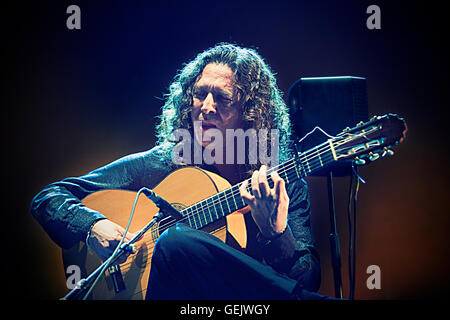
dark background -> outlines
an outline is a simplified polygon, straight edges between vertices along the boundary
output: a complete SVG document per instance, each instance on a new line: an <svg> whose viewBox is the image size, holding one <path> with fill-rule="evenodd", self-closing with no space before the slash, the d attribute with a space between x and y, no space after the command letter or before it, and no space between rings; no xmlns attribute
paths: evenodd
<svg viewBox="0 0 450 320"><path fill-rule="evenodd" d="M449 294L449 257L448 162L447 121L446 114L448 89L448 35L444 9L435 2L363 1L185 1L74 1L20 3L3 7L1 20L3 69L2 126L4 164L2 174L4 190L2 194L4 261L2 267L9 297L15 299L56 299L65 294L64 271L61 266L58 249L29 214L29 204L33 196L49 183L71 176L81 175L125 155L150 148L154 142L154 126L167 88L179 68L201 51L220 42L229 42L257 49L276 73L280 89L286 94L290 85L301 77L353 75L367 78L370 116L396 112L407 120L409 131L406 141L395 149L396 155L360 169L360 174L368 182L360 188L358 207L358 223L356 299L404 299L441 298ZM309 178L314 216L313 223L322 262L322 284L319 293L334 295L328 240L329 228L325 179ZM343 265L344 295L348 296L347 260L348 230L346 213L348 178L337 178L335 187ZM381 30L369 30L366 26L366 7L376 3L381 9ZM68 30L66 8L73 3L81 7L81 30ZM381 290L368 290L366 268L374 264L381 267Z"/></svg>

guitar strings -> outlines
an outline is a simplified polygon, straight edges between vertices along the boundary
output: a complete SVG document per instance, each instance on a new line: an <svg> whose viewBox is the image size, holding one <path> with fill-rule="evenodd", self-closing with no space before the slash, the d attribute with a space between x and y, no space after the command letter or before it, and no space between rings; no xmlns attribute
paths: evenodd
<svg viewBox="0 0 450 320"><path fill-rule="evenodd" d="M197 215L199 219L200 224L200 228L204 226L203 221L200 214L205 211L203 207L204 205L207 207L211 217L212 218L211 212L208 208L212 205L216 206L218 203L222 208L222 202L226 201L229 209L231 210L228 204L229 198L233 198L236 205L235 197L240 194L239 188L242 183L235 185L230 188L196 203L185 209L183 211L191 209L192 211L185 214L183 218L178 221L177 222L183 222L188 219ZM297 167L295 162L296 158L293 158L280 165L268 169L268 173L276 170L278 167L283 166L279 172L280 176L287 173L287 171ZM300 159L304 162L307 157L306 153L314 153L319 154L318 150L322 150L326 147L328 147L327 152L329 148L326 141L320 149L312 151L306 152L298 157ZM313 169L308 171L312 172L320 166L316 163L321 161L316 159L315 163L311 163L310 165ZM167 228L175 224L175 222L169 223L167 224ZM322 158L326 161L329 161L329 156ZM289 181L289 176L285 175L285 179ZM198 228L195 219L193 219L196 228ZM249 178L249 184L248 188L252 187L251 186L251 182ZM306 177L306 170L303 168L305 175ZM230 190L232 191L227 194L225 193ZM217 211L215 209L217 217L218 217ZM207 202L212 199L210 203ZM207 220L205 215L205 219L207 223ZM320 152L323 154L325 151ZM298 172L295 173L299 176ZM197 208L192 208L195 206ZM191 226L193 224L189 223Z"/></svg>
<svg viewBox="0 0 450 320"><path fill-rule="evenodd" d="M209 209L211 205L215 206L219 203L222 208L222 202L226 201L227 206L229 207L228 202L229 198L232 198L236 205L235 197L240 194L239 188L242 182L231 187L230 188L196 203L185 209L188 210L192 207L191 212L187 212L182 220L186 220L198 214L200 224L203 224L203 220L199 214L200 213L205 211L203 207L207 207L212 219L212 215ZM329 151L331 149L328 145L328 141L322 144L320 149L305 152L298 157L301 161L306 161L310 153L313 156L308 158L311 159L311 158ZM279 172L280 176L293 168L297 169L296 158L293 158L280 165L268 169L268 173L275 171L278 167L283 166ZM311 172L323 165L320 159L309 164L310 169L308 170ZM322 159L325 161L330 161L330 155ZM251 182L248 178L249 184L248 188L251 188ZM285 179L289 181L289 176L285 175ZM323 149L326 148L326 150L319 153L318 151ZM302 167L306 177L306 169ZM228 194L225 192L231 190ZM218 218L217 210L216 210L216 215ZM195 219L193 219L195 224L196 225ZM296 172L298 177L300 175ZM206 216L205 219L207 222ZM316 155L312 154L316 153ZM320 166L318 164L320 162Z"/></svg>
<svg viewBox="0 0 450 320"><path fill-rule="evenodd" d="M207 206L211 217L212 218L211 212L209 210L210 205L214 205L214 209L218 203L222 206L222 203L225 199L229 208L228 201L231 195L235 203L235 197L240 193L239 188L242 183L236 185L213 196L207 198L185 209L185 211L194 206L198 207L192 209L192 212L187 213L181 221L185 220L198 215L200 224L202 224L203 218L198 214L205 211L203 205ZM317 162L320 162L320 167L324 166L320 155L330 151L332 146L334 146L335 150L341 145L352 139L350 135L348 138L344 138L340 143L339 141L334 143L331 140L331 146L329 146L330 140L325 141L314 149L306 151L298 156L298 159L307 162L308 159L315 159L311 164L307 163L310 168L309 171L311 172L318 168ZM268 169L268 173L277 169L277 167L284 166L279 172L279 174L285 173L293 167L297 169L296 162L297 158L293 158L278 166ZM328 155L322 159L329 162L330 155ZM302 165L302 168L306 177L306 170ZM225 193L231 189L229 194ZM207 202L211 199L211 204ZM196 226L197 227L195 219L193 219ZM249 181L249 187L252 185ZM286 174L287 180L289 179ZM216 209L216 214L218 215ZM207 222L206 216L205 219Z"/></svg>
<svg viewBox="0 0 450 320"><path fill-rule="evenodd" d="M223 209L223 202L225 200L230 212L231 210L228 204L228 200L232 198L237 206L235 197L240 194L239 188L243 181L241 183L219 193L205 199L185 209L187 212L182 219L176 222L183 222L188 219L198 216L198 220L200 224L200 228L206 225L200 214L205 212L204 206L208 208L210 217L213 218L210 209L209 209L213 204L218 220L219 218L216 207L218 203ZM307 158L317 157L318 154L322 154L326 151L327 152L331 149L327 144L328 140L319 149L303 153L298 158L304 162ZM280 176L293 168L297 169L296 158L293 158L276 167L269 168L268 173L277 169L277 167L283 166L279 172ZM321 160L316 160L310 164L310 172L322 166L322 162L320 166L318 164ZM177 223L172 221L165 225L161 225L167 228ZM324 161L330 161L330 154L326 157L322 157ZM197 229L198 227L195 219L192 219ZM289 176L285 174L285 179L289 181ZM205 222L209 221L204 214ZM306 169L302 168L306 177ZM318 152L319 150L323 150L325 147L325 151ZM249 188L251 187L251 183L249 181ZM190 222L189 226L193 226ZM340 143L340 144L345 143L345 141ZM191 207L191 212L188 211ZM295 173L299 176L298 172ZM230 191L228 194L225 192ZM312 154L316 153L316 155Z"/></svg>
<svg viewBox="0 0 450 320"><path fill-rule="evenodd" d="M242 183L236 185L213 196L207 198L191 206L198 206L203 207L203 204L205 201L205 205L217 204L224 200L224 199L228 201L227 197L236 195L236 191L232 190L229 194L226 194L227 191L234 188L238 188ZM279 172L279 174L282 174L296 166L296 158L293 158L280 165L268 169L268 173L275 171L278 167L283 166L283 167ZM328 145L324 145L319 149L302 154L298 157L303 161L307 161L309 153L313 156L308 158L310 159L324 153L324 151L319 152L319 150L323 150L323 149L328 147ZM193 209L193 211L188 215L197 214L198 210ZM317 165L311 162L310 167L314 167ZM216 198L209 203L207 202L212 198ZM328 161L329 156L323 159ZM306 169L303 168L306 177ZM316 160L316 162L320 162L320 160ZM309 170L310 172L316 169L314 168L313 170ZM329 147L328 149L325 151L329 151ZM199 209L203 211L203 208ZM251 184L249 182L249 187ZM316 155L312 154L316 153ZM326 144L327 142L323 143Z"/></svg>
<svg viewBox="0 0 450 320"><path fill-rule="evenodd" d="M186 209L193 208L185 216L186 219L193 217L195 215L199 215L199 221L202 227L204 225L200 213L205 211L203 207L207 207L209 212L210 217L212 218L211 210L209 209L213 204L217 216L218 216L216 207L219 203L219 208L223 208L223 204L226 200L226 204L228 207L230 212L235 211L231 209L228 201L232 198L237 208L236 209L240 209L236 202L236 196L240 195L239 187L244 183L242 182L226 190L217 196L217 194L212 197L207 198L192 206ZM295 172L291 172L293 168L298 169L295 163L295 159L292 159L284 163L285 165L279 172L280 176L289 182L289 179L295 179L301 177L297 169ZM311 164L314 170L320 166L317 164ZM249 181L249 186L247 187L247 191L251 191L251 181ZM274 182L268 176L269 180L269 186L272 187L270 184ZM276 168L267 171L273 172ZM324 158L325 162L329 159ZM194 222L197 228L197 226L194 218ZM206 222L209 220L205 217ZM238 198L241 203L241 198ZM245 206L245 203L242 204ZM212 200L209 202L207 201Z"/></svg>
<svg viewBox="0 0 450 320"><path fill-rule="evenodd" d="M219 204L223 209L223 205L225 201L230 211L231 211L228 201L232 198L237 206L235 198L240 194L239 188L243 182L235 185L230 188L212 196L205 199L181 211L186 211L182 218L177 222L183 222L188 219L197 215L198 215L200 226L201 227L205 226L203 220L200 214L205 211L204 207L207 207L209 212L210 217L213 218L210 210L209 209L213 204L214 208ZM282 164L283 168L279 172L280 176L284 175L285 179L289 181L289 176L285 174L290 170L296 167L295 158L289 160ZM279 166L268 169L268 173L276 170ZM248 178L249 184L248 188L251 188L251 182ZM196 221L193 219L196 228L198 228ZM219 218L218 215L217 210L215 209L217 217ZM317 165L311 164L314 168ZM298 171L295 175L299 176ZM207 219L205 215L205 220L207 223ZM176 222L171 223L175 224ZM245 202L243 205L245 206ZM169 222L169 226L171 225ZM193 225L189 223L191 226ZM249 189L246 190L250 191Z"/></svg>

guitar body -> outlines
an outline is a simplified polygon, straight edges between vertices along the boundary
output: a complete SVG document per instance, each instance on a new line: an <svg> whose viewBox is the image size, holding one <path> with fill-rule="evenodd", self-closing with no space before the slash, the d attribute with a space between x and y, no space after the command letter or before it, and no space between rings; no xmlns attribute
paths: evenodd
<svg viewBox="0 0 450 320"><path fill-rule="evenodd" d="M119 292L115 292L113 283L116 279L108 272L99 280L91 294L90 298L104 300L118 299L122 300L135 299L144 299L146 294L154 246L159 236L173 221L163 219L135 243L137 249L136 253L130 255L125 263L119 265L121 275L125 289ZM187 167L174 171L152 190L180 210L190 206L231 186L229 182L216 174L194 167ZM91 194L82 200L84 205L101 213L110 220L126 228L133 204L137 193L123 190L104 190ZM245 219L243 214L249 209L235 212L201 229L212 234L226 243L240 250L244 250L247 244L247 235ZM77 265L81 270L81 277L86 279L102 262L94 253L88 250L84 243L80 243L69 250L63 250L63 260L65 271L69 265ZM159 210L154 203L141 193L138 201L130 227L129 232L136 233L144 227Z"/></svg>

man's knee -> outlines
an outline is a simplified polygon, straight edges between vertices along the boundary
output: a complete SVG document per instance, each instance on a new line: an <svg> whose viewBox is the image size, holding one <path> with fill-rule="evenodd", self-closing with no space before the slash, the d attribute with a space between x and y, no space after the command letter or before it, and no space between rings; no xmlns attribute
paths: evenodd
<svg viewBox="0 0 450 320"><path fill-rule="evenodd" d="M192 241L192 237L189 231L186 227L181 224L177 224L167 229L162 233L158 239L154 250L154 254L162 254L168 258L174 254L178 255L187 249Z"/></svg>

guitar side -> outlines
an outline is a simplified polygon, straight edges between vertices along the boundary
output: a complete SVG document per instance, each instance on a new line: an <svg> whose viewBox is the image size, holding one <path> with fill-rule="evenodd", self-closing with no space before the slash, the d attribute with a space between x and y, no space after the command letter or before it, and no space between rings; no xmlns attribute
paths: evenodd
<svg viewBox="0 0 450 320"><path fill-rule="evenodd" d="M157 239L166 227L167 221L163 220L145 234L143 238L135 243L137 250L135 254L130 255L125 263L119 265L125 289L118 293L114 291L113 278L109 272L102 276L91 294L91 299L98 300L113 300L144 299L146 294L154 245ZM158 194L178 209L181 210L230 187L230 183L218 175L195 167L185 167L171 173L153 189ZM103 190L92 194L81 200L86 206L101 213L112 221L123 227L127 225L131 210L137 193L132 191L116 190ZM247 242L247 234L243 211L238 211L207 226L201 230L211 233L223 241L241 250L245 249ZM76 265L81 269L81 278L86 278L102 263L93 252L87 250L85 243L80 243L68 250L63 249L63 262L65 270L70 265ZM154 203L145 196L141 194L138 200L129 232L136 233L146 225L159 210Z"/></svg>

